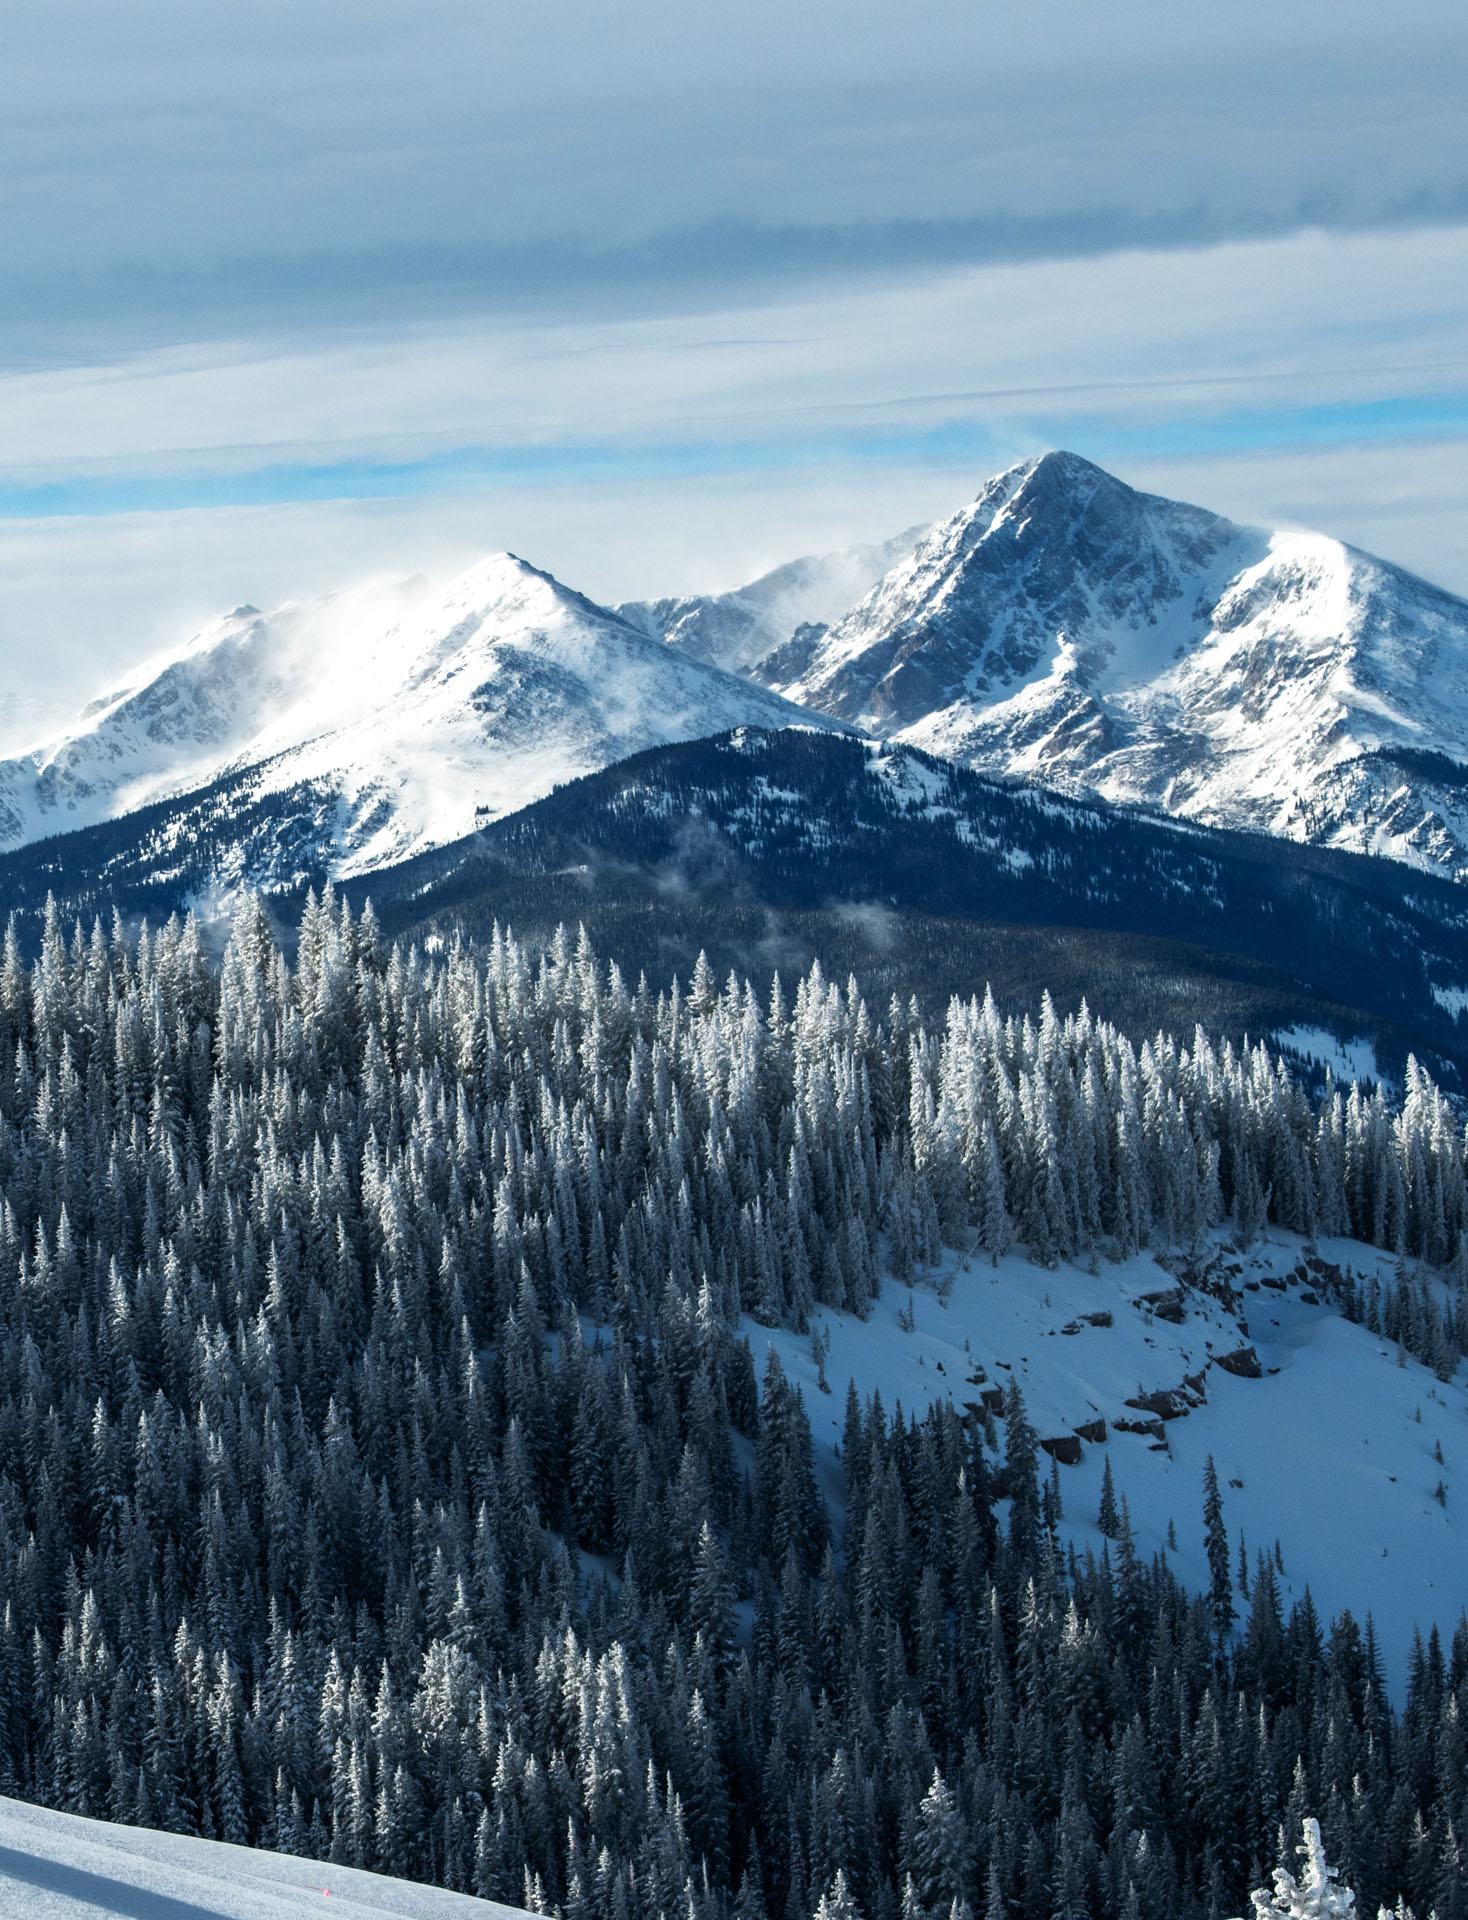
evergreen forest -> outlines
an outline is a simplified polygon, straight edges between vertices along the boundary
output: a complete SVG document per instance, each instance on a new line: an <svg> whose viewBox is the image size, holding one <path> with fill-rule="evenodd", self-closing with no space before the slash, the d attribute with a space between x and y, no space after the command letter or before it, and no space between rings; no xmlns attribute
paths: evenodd
<svg viewBox="0 0 1468 1920"><path fill-rule="evenodd" d="M1308 1817L1360 1899L1468 1917L1468 1628L1416 1645L1400 1711L1389 1700L1371 1622L1284 1607L1269 1556L1237 1586L1216 1481L1197 1490L1214 1580L1199 1593L1135 1550L1124 1500L1108 1503L1100 1557L1065 1544L1062 1475L1042 1456L1018 1389L980 1419L942 1400L920 1416L847 1395L839 1508L819 1492L807 1408L774 1359L756 1376L748 1322L806 1328L817 1306L865 1314L883 1282L920 1280L946 1245L1035 1262L1198 1247L1211 1228L1352 1234L1448 1277L1342 1302L1451 1373L1467 1337L1465 1134L1448 1101L1414 1064L1400 1096L1303 1088L1268 1051L1160 1035L1141 1047L1086 1012L1001 1018L992 1000L954 1001L943 1024L811 974L767 996L700 963L687 983L628 981L570 935L533 954L499 929L480 946L397 947L330 893L308 899L289 960L258 901L245 902L217 959L194 923L67 930L53 907L34 961L11 928L0 972L0 1791L72 1811L371 1867L578 1920L1219 1920L1265 1883Z"/></svg>

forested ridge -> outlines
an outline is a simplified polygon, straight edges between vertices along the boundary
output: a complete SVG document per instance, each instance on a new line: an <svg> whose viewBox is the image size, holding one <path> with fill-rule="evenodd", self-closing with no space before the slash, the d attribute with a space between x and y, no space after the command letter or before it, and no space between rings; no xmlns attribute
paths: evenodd
<svg viewBox="0 0 1468 1920"><path fill-rule="evenodd" d="M746 729L648 750L579 778L456 841L343 883L358 911L369 894L389 936L412 939L463 931L488 945L494 924L510 921L538 951L562 921L587 923L602 954L664 986L675 970L687 978L701 948L767 989L774 966L791 982L817 958L834 978L856 970L878 1008L894 989L936 1009L988 979L1005 1013L1031 1010L1037 980L1070 1009L1084 996L1139 1043L1160 1027L1190 1034L1195 1022L1235 1038L1302 1025L1373 1038L1377 1059L1394 1080L1413 1051L1455 1095L1468 1083L1468 1028L1452 1010L1468 973L1468 913L1455 883L1372 855L1153 818L1140 811L994 779L914 750L797 728ZM312 780L269 791L268 768L252 767L111 820L0 853L0 902L18 911L24 951L35 951L48 896L55 895L67 925L115 910L161 923L176 906L231 897L247 874L288 921L328 875L336 801Z"/></svg>
<svg viewBox="0 0 1468 1920"><path fill-rule="evenodd" d="M1268 1556L1236 1585L1220 1504L1198 1491L1214 1582L1199 1595L1135 1552L1123 1502L1100 1560L1062 1546L1059 1475L1044 1476L1018 1391L982 1423L941 1402L921 1420L848 1396L841 1515L819 1495L807 1412L773 1359L758 1383L739 1317L804 1326L816 1304L865 1312L885 1273L913 1276L948 1242L994 1253L1021 1242L1036 1261L1194 1243L1228 1213L1245 1240L1271 1219L1304 1232L1350 1232L1438 1267L1463 1260L1464 1137L1447 1102L1415 1068L1400 1102L1331 1089L1314 1102L1267 1053L1161 1038L1140 1049L1088 1014L1001 1021L991 1002L955 1003L939 1031L898 1002L877 1013L816 973L767 1001L698 967L686 989L631 986L569 938L533 959L508 936L435 954L392 948L329 896L308 901L292 965L250 901L216 967L192 922L66 935L53 911L33 966L10 931L0 987L0 1789L70 1810L330 1857L587 1920L908 1920L1210 1916L1235 1912L1309 1814L1360 1895L1463 1917L1468 1627L1415 1649L1404 1712L1388 1703L1370 1624L1283 1609ZM1468 1316L1418 1286L1386 1304L1440 1368L1455 1364Z"/></svg>

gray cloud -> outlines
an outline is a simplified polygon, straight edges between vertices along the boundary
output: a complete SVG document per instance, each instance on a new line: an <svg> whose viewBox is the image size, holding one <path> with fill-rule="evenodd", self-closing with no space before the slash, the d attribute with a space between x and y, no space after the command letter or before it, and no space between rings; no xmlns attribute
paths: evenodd
<svg viewBox="0 0 1468 1920"><path fill-rule="evenodd" d="M1023 259L1275 232L1309 220L1344 226L1454 217L1468 209L1468 148L1457 94L1466 40L1461 7L1406 0L1388 10L1351 0L1237 0L1217 9L1070 0L1024 9L935 0L905 6L761 1L710 9L657 0L611 8L577 0L552 8L345 4L220 6L144 0L132 8L62 0L10 11L0 93L0 277L10 355L68 352L67 341L185 337L261 321L301 326L490 307L548 310L592 300L627 309L727 299L730 285L944 260Z"/></svg>
<svg viewBox="0 0 1468 1920"><path fill-rule="evenodd" d="M1315 234L1221 247L914 274L869 274L835 288L790 291L781 302L631 319L600 315L421 325L305 341L224 341L71 367L0 374L0 485L84 474L205 474L351 458L400 463L466 446L526 452L574 466L578 447L613 455L680 445L736 465L750 445L865 435L876 452L893 433L920 433L956 421L991 430L994 451L1104 424L1205 420L1221 413L1462 392L1468 361L1468 257L1461 228L1342 236Z"/></svg>

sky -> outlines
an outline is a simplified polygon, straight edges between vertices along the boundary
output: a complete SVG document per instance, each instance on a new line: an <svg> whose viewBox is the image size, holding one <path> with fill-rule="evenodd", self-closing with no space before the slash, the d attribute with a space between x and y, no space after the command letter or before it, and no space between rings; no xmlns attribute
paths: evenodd
<svg viewBox="0 0 1468 1920"><path fill-rule="evenodd" d="M507 546L601 599L732 585L793 554L874 538L953 510L1003 465L1048 446L1071 446L1135 482L1257 522L1320 526L1468 594L1468 133L1459 93L1468 61L1468 10L1436 0L1236 0L1209 10L1135 0L997 7L986 0L728 0L715 9L662 0L549 0L537 7L415 1L11 0L0 97L0 736L33 730L225 608L326 591L378 573L444 572Z"/></svg>

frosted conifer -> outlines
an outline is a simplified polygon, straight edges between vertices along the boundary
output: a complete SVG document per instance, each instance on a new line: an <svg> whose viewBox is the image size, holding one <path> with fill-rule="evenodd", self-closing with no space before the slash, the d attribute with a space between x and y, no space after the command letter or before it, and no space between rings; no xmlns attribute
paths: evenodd
<svg viewBox="0 0 1468 1920"><path fill-rule="evenodd" d="M1287 1916L1289 1920L1345 1920L1355 1912L1356 1902L1354 1891L1337 1883L1338 1871L1327 1864L1318 1821L1307 1816L1302 1823L1303 1843L1295 1849L1304 1861L1304 1872L1299 1880L1282 1866L1273 1871L1274 1894L1261 1889L1253 1890L1251 1900L1255 1920L1270 1920L1270 1916Z"/></svg>
<svg viewBox="0 0 1468 1920"><path fill-rule="evenodd" d="M833 1880L818 1902L815 1911L815 1920L862 1920L861 1912L849 1890L844 1870L838 1868Z"/></svg>

